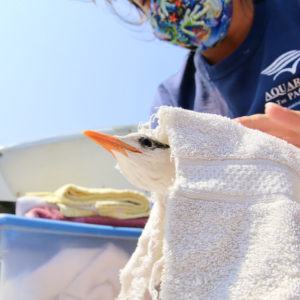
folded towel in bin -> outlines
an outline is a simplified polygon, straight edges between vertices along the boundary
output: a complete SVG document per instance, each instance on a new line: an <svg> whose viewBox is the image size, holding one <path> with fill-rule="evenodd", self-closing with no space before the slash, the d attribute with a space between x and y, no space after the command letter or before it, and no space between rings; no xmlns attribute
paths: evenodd
<svg viewBox="0 0 300 300"><path fill-rule="evenodd" d="M62 214L66 217L77 217L97 215L122 219L129 219L149 216L150 208L150 203L146 196L142 193L134 190L101 188L88 188L82 187L72 184L68 184L60 188L53 193L47 192L41 192L27 193L26 196L40 197L44 198L46 203L55 204L59 207Z"/></svg>
<svg viewBox="0 0 300 300"><path fill-rule="evenodd" d="M75 222L100 225L105 225L123 227L130 227L143 228L148 220L148 217L144 217L132 219L120 219L95 215L91 216L75 217L64 217L61 212L57 208L47 207L37 207L31 209L25 213L24 217L35 218L39 218L55 220ZM22 199L25 200L25 197Z"/></svg>
<svg viewBox="0 0 300 300"><path fill-rule="evenodd" d="M102 248L93 248L65 249L60 251L52 258L36 269L30 272L28 271L21 274L15 278L7 280L3 285L1 290L0 295L6 295L5 300L55 300L67 300L71 299L84 300L115 300L120 288L119 277L119 270L125 265L130 256L123 250L110 243Z"/></svg>

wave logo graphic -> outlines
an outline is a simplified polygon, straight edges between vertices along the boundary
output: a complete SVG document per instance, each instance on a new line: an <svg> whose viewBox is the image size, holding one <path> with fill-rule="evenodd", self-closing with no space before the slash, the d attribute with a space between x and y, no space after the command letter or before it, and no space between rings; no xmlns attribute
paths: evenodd
<svg viewBox="0 0 300 300"><path fill-rule="evenodd" d="M277 58L274 62L261 72L261 74L265 75L270 76L274 75L273 80L274 81L281 74L285 72L289 72L293 74L295 74L297 70L297 67L300 62L300 50L292 50L283 54Z"/></svg>

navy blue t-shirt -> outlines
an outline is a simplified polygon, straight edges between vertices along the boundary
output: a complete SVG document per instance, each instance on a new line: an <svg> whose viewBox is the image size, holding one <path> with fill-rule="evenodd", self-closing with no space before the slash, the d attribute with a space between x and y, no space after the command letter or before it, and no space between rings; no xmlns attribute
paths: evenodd
<svg viewBox="0 0 300 300"><path fill-rule="evenodd" d="M294 110L300 110L300 0L266 0L255 3L255 9L253 25L246 39L236 51L217 64L212 66L207 63L198 50L196 53L190 52L181 71L160 85L152 108L152 112L156 111L156 108L162 105L176 106L200 112L214 113L230 117L236 117L264 112L264 105L268 102L274 102Z"/></svg>

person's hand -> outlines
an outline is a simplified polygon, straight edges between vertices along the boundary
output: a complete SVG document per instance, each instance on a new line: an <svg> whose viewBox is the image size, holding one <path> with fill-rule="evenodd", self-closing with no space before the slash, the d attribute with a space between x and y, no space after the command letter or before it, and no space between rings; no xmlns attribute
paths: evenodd
<svg viewBox="0 0 300 300"><path fill-rule="evenodd" d="M300 148L300 111L294 111L283 107L274 103L266 103L265 110L265 114L257 114L249 116L245 116L234 119L236 121L249 128L256 129L272 135L282 139Z"/></svg>

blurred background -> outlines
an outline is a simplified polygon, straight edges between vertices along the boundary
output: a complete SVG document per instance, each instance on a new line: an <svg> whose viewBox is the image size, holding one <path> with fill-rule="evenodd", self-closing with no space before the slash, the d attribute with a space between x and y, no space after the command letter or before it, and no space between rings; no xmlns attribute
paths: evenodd
<svg viewBox="0 0 300 300"><path fill-rule="evenodd" d="M104 0L94 2L79 0L2 0L0 4L0 145L4 146L53 136L77 133L87 129L105 128L115 126L132 125L148 121L150 107L160 82L177 72L180 68L187 51L175 46L154 39L150 27L146 25L131 25L125 22L111 10ZM126 4L125 0L117 0L114 5L117 11L127 20L137 20L136 11Z"/></svg>

